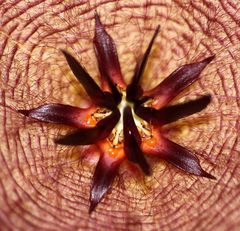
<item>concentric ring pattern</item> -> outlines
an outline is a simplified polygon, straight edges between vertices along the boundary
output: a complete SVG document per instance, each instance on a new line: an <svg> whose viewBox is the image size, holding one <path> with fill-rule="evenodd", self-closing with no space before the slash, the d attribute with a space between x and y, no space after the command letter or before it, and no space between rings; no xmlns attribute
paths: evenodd
<svg viewBox="0 0 240 231"><path fill-rule="evenodd" d="M240 142L238 136L240 128L239 122L240 64L239 55L240 51L239 6L236 1L153 1L36 1L12 1L0 1L0 95L0 185L0 218L1 230L157 230L236 230L240 222L238 214L240 204L239 199L239 164ZM177 122L166 127L165 132L174 141L197 152L203 167L218 179L214 182L187 175L162 161L151 160L154 176L142 178L126 164L121 167L119 177L115 182L110 193L104 199L96 212L89 216L88 212L90 183L97 159L97 155L90 158L85 157L83 148L68 148L54 145L53 138L66 132L68 128L38 123L25 118L16 112L17 109L35 107L47 102L62 102L73 105L84 105L86 93L77 85L59 49L70 50L97 80L98 71L92 41L94 30L94 12L96 8L109 33L116 42L123 74L127 82L131 78L136 61L145 49L156 25L160 24L161 29L146 70L143 85L146 89L152 87L179 66L193 61L206 54L216 53L216 58L202 74L201 79L172 102L180 102L209 92L213 99L208 108L201 113ZM148 76L153 76L150 82Z"/></svg>

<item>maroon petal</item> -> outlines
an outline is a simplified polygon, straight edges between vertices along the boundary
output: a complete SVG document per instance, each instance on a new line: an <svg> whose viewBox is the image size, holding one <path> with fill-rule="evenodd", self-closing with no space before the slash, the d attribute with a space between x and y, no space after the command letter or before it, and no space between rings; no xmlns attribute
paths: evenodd
<svg viewBox="0 0 240 231"><path fill-rule="evenodd" d="M191 174L208 178L212 179L216 179L216 178L202 169L200 165L199 160L192 152L181 146L165 138L162 138L162 144L161 151L159 151L158 155L163 159L174 165L180 169Z"/></svg>
<svg viewBox="0 0 240 231"><path fill-rule="evenodd" d="M100 20L99 16L96 11L95 16L95 36L93 41L94 43L95 51L97 58L100 72L101 72L102 79L103 85L109 84L109 80L113 83L118 85L120 87L125 89L126 85L122 75L117 52L113 39L110 36L105 30L105 29Z"/></svg>
<svg viewBox="0 0 240 231"><path fill-rule="evenodd" d="M81 84L82 84L87 93L90 97L93 102L97 105L103 107L113 108L115 105L115 103L112 96L107 92L103 92L101 89L92 78L72 55L67 52L63 50L62 51L73 73Z"/></svg>
<svg viewBox="0 0 240 231"><path fill-rule="evenodd" d="M135 124L130 107L126 107L124 110L123 118L124 130L123 128L124 134L124 151L126 156L128 160L139 165L144 173L147 175L151 175L151 171L149 165L146 160L140 147L141 145L141 137Z"/></svg>
<svg viewBox="0 0 240 231"><path fill-rule="evenodd" d="M142 95L142 90L140 86L139 85L140 80L144 72L145 67L154 42L161 26L158 25L152 38L148 46L148 47L143 56L137 64L135 68L135 70L133 78L131 83L127 88L127 99L130 101L134 101Z"/></svg>
<svg viewBox="0 0 240 231"><path fill-rule="evenodd" d="M108 155L109 154L104 152L100 158L94 173L92 184L90 196L90 202L89 213L91 213L95 208L109 189L113 181L117 174L118 168L122 160L122 158L113 158Z"/></svg>
<svg viewBox="0 0 240 231"><path fill-rule="evenodd" d="M210 95L206 95L194 100L192 100L185 103L175 105L162 108L158 110L157 110L153 108L140 106L139 107L135 109L135 113L140 117L150 123L156 125L164 125L178 120L185 117L189 116L202 110L207 107L211 100L211 96Z"/></svg>
<svg viewBox="0 0 240 231"><path fill-rule="evenodd" d="M190 85L197 80L200 74L207 65L214 59L215 55L213 55L199 62L194 63L190 64L184 65L180 67L172 73L163 81L157 86L154 88L144 93L144 96L151 97L155 97L153 103L154 107L159 108L166 105L168 103L176 96L186 88Z"/></svg>
<svg viewBox="0 0 240 231"><path fill-rule="evenodd" d="M59 139L55 140L55 143L65 145L86 145L93 144L100 140L104 139L109 136L112 130L115 126L120 118L120 114L118 110L116 109L117 110L113 111L111 115L110 115L98 122L96 126L92 128L88 128L78 129L78 130Z"/></svg>
<svg viewBox="0 0 240 231"><path fill-rule="evenodd" d="M18 112L24 115L42 122L46 122L60 124L68 125L74 127L81 128L86 127L90 127L92 126L91 115L96 109L95 107L92 107L84 109L79 108L68 105L58 104L46 104L39 107L33 109L27 110L18 110Z"/></svg>

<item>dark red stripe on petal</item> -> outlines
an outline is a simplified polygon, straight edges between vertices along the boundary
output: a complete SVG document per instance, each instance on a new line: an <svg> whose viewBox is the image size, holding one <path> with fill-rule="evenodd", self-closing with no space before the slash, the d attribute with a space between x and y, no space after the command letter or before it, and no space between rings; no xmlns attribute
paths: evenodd
<svg viewBox="0 0 240 231"><path fill-rule="evenodd" d="M192 100L184 103L166 107L157 110L153 108L140 106L139 107L135 109L135 113L140 117L150 123L156 125L164 125L178 120L185 117L189 116L202 110L207 107L211 100L211 96L210 95L206 95L194 100Z"/></svg>
<svg viewBox="0 0 240 231"><path fill-rule="evenodd" d="M118 170L118 168L123 158L112 158L107 154L109 153L104 152L100 158L100 159L95 170L92 183L90 197L90 202L89 213L93 212L97 205L108 191L113 181L117 174Z"/></svg>
<svg viewBox="0 0 240 231"><path fill-rule="evenodd" d="M160 28L160 26L158 25L152 38L143 56L137 64L135 68L135 70L133 78L131 83L127 88L127 99L134 102L136 100L142 95L142 89L139 84L140 84L140 80L144 72L145 67L154 42L156 38Z"/></svg>
<svg viewBox="0 0 240 231"><path fill-rule="evenodd" d="M174 165L185 172L199 176L206 177L212 179L216 179L215 177L203 170L201 166L200 165L199 159L196 157L194 153L179 145L165 138L161 138L161 148L158 149L158 153L159 157Z"/></svg>
<svg viewBox="0 0 240 231"><path fill-rule="evenodd" d="M28 110L18 110L18 112L24 115L42 122L44 122L60 124L68 125L74 127L80 128L93 126L91 118L91 113L92 113L97 109L94 107L92 107L84 109L79 108L68 105L58 104L46 104L36 108Z"/></svg>
<svg viewBox="0 0 240 231"><path fill-rule="evenodd" d="M114 41L106 31L100 20L98 13L96 11L95 16L95 36L93 42L94 42L95 52L97 57L100 73L101 71L101 76L103 77L102 81L104 82L103 85L107 83L109 83L110 79L112 83L116 84L120 87L125 89L126 85L121 72L121 68L119 63L117 51Z"/></svg>
<svg viewBox="0 0 240 231"><path fill-rule="evenodd" d="M146 160L142 151L140 147L141 145L141 137L135 124L130 107L126 107L124 110L123 118L124 130L123 128L124 134L124 148L125 154L128 160L139 165L144 173L149 176L151 173L150 167Z"/></svg>
<svg viewBox="0 0 240 231"><path fill-rule="evenodd" d="M115 107L115 103L112 96L107 91L105 94L92 78L72 55L67 52L63 50L62 51L73 73L76 77L80 83L81 83L93 102L94 103L99 106L111 108Z"/></svg>
<svg viewBox="0 0 240 231"><path fill-rule="evenodd" d="M144 96L153 97L154 97L154 99L153 104L155 108L159 108L164 106L168 103L176 96L186 88L198 79L199 76L205 67L214 59L215 55L213 55L199 62L194 63L190 64L184 65L180 67L172 73L163 81L157 86L154 88L144 93Z"/></svg>
<svg viewBox="0 0 240 231"><path fill-rule="evenodd" d="M113 128L114 128L118 121L120 117L120 112L116 109L117 110L113 111L111 115L110 115L98 122L96 126L92 128L78 129L78 130L59 139L55 140L55 143L65 145L86 145L93 144L100 140L107 138L110 134Z"/></svg>

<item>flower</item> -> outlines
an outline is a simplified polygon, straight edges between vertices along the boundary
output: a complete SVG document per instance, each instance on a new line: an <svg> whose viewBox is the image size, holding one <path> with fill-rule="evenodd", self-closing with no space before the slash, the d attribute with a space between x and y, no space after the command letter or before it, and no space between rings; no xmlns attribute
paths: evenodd
<svg viewBox="0 0 240 231"><path fill-rule="evenodd" d="M130 84L126 84L122 75L116 48L114 42L103 26L97 13L95 15L95 36L93 40L100 75L101 87L99 87L93 79L75 58L68 51L61 50L67 61L67 62L80 84L84 87L92 102L88 108L80 108L62 104L47 104L28 110L18 110L19 113L42 122L54 123L67 125L76 128L76 131L55 140L55 143L61 145L95 145L100 153L100 158L95 170L93 178L90 196L90 205L89 212L93 211L110 187L118 171L118 167L123 161L127 160L139 167L145 175L151 175L151 168L145 156L146 155L154 155L169 162L179 168L188 173L213 179L216 178L201 168L198 158L190 151L166 138L161 132L161 127L167 124L200 111L204 109L209 104L211 99L210 95L205 95L198 98L198 99L175 105L168 105L179 93L198 79L202 71L213 59L214 55L207 58L201 61L181 66L167 77L167 78L152 89L145 91L141 88L140 81L155 39L159 31L159 26L157 27L144 55L138 62L135 69L134 75Z"/></svg>

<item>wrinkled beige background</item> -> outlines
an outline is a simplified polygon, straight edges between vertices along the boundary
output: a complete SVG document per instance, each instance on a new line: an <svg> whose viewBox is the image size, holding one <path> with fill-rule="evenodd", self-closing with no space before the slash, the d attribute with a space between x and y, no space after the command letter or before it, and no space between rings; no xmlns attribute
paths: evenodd
<svg viewBox="0 0 240 231"><path fill-rule="evenodd" d="M172 230L237 230L240 225L239 211L240 205L239 166L240 144L238 136L239 132L240 52L240 8L238 0L200 1L159 1L66 1L48 0L20 1L0 1L0 95L0 218L1 230L159 230L163 231ZM153 177L145 178L137 176L125 165L121 167L119 176L109 193L91 216L88 215L90 183L96 160L82 158L80 149L59 147L54 144L53 138L66 132L66 128L33 122L16 113L15 109L30 108L48 102L60 102L75 105L84 104L85 93L78 87L59 49L67 49L75 55L96 79L98 72L92 44L94 25L93 15L95 8L100 13L102 21L116 42L123 72L126 79L131 77L137 59L144 50L156 26L160 23L161 29L145 73L144 87L149 88L160 81L180 65L195 61L214 53L217 57L204 71L200 80L184 92L175 102L185 100L206 93L212 93L213 100L206 110L169 126L167 131L169 137L184 146L196 151L203 167L217 177L216 181L190 176L159 160L151 160L154 171Z"/></svg>

